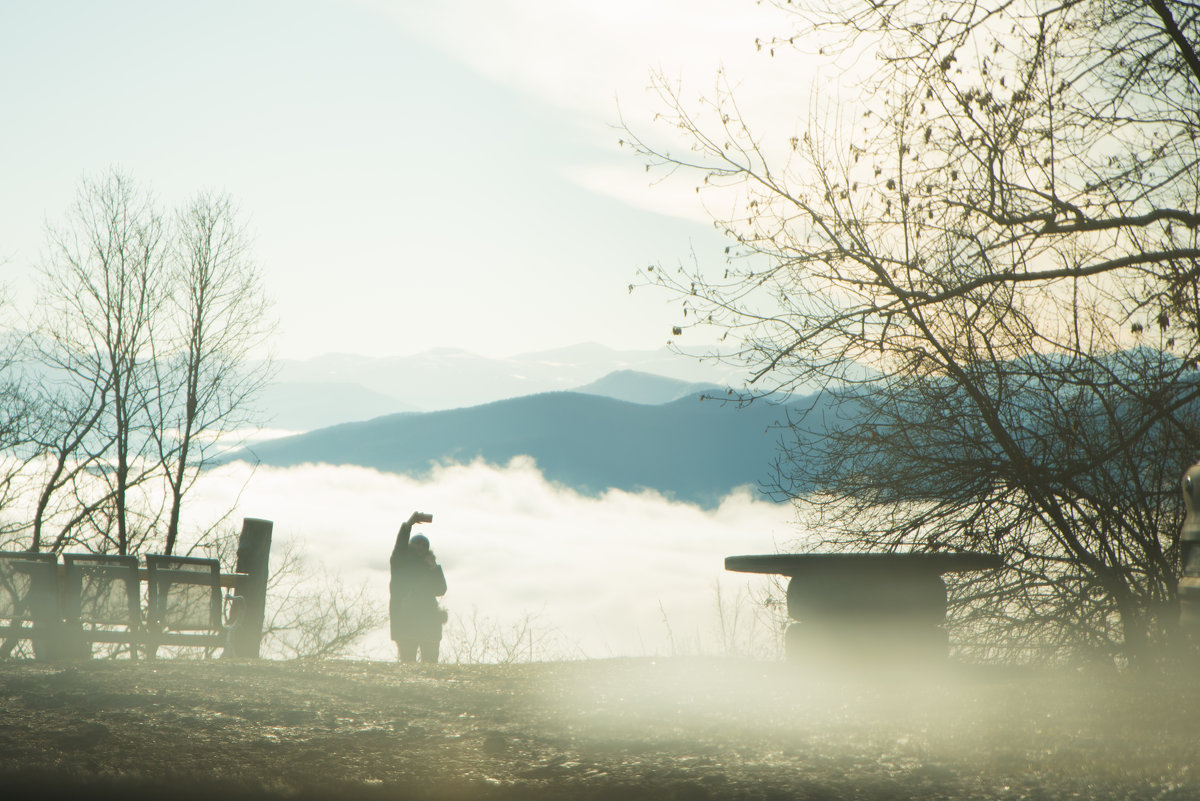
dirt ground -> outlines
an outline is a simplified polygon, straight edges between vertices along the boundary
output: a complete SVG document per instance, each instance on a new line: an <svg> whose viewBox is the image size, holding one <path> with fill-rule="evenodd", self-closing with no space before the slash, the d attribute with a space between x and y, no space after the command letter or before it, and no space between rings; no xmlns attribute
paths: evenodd
<svg viewBox="0 0 1200 801"><path fill-rule="evenodd" d="M0 796L17 797L205 798L226 801L243 798L548 799L863 799L1200 799L1200 688L1194 679L954 668L905 681L877 676L809 677L783 665L712 659L636 659L514 665L407 665L357 662L103 661L59 665L0 661Z"/></svg>

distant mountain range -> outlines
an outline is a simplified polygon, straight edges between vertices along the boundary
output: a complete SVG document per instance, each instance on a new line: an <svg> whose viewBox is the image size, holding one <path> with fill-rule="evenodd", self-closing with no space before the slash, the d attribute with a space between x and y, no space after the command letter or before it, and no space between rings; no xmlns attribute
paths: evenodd
<svg viewBox="0 0 1200 801"><path fill-rule="evenodd" d="M532 456L547 479L593 495L610 488L635 491L649 487L675 499L711 507L734 488L770 481L779 435L776 425L785 421L786 407L757 402L744 407L691 395L654 406L579 392L546 392L469 407L421 413L408 412L345 424L260 443L232 457L269 465L286 466L308 463L362 466L420 477L442 463L467 463L478 458L499 466L520 455ZM652 377L626 372L596 382L598 389L626 394L640 390L670 395L675 385Z"/></svg>
<svg viewBox="0 0 1200 801"><path fill-rule="evenodd" d="M268 425L274 429L305 430L405 411L430 411L474 406L498 400L552 391L575 390L642 403L663 403L702 388L740 384L740 374L736 366L684 356L665 348L651 351L616 351L599 345L585 344L562 349L495 359L457 350L437 350L409 356L380 358L331 353L306 360L279 361L275 380L260 399L260 406L271 413Z"/></svg>
<svg viewBox="0 0 1200 801"><path fill-rule="evenodd" d="M864 413L851 398L838 405L824 392L793 398L785 405L758 402L743 406L722 402L732 381L709 381L692 371L700 363L666 352L621 354L595 345L499 360L452 352L388 360L332 356L284 366L287 379L274 385L266 397L289 427L311 427L334 421L303 434L264 441L233 456L268 465L287 466L308 463L355 465L415 476L427 475L437 465L477 460L502 466L517 456L531 456L547 479L593 495L610 488L633 491L652 489L679 500L712 506L738 486L769 484L787 419L803 417L808 434L787 433L792 457L802 457L820 444L811 439ZM1083 376L1100 396L1084 398L1097 406L1094 421L1102 439L1113 412L1126 410L1134 421L1147 400L1131 390L1143 376L1175 375L1174 357L1145 349L1117 352L1092 375L1093 364L1074 365L1066 358L1046 353L996 366L1004 375L1011 411L1021 418L1021 430L1033 440L1048 435L1040 450L1075 446L1055 440L1059 406L1045 403L1041 396L1061 398L1053 382L1069 387ZM991 446L987 431L953 410L929 405L922 396L903 420L873 422L873 436L908 435L915 421L938 454L964 448L986 453ZM477 404L461 401L581 379L570 391L542 391ZM930 493L942 493L945 478L936 470L924 477ZM453 407L417 412L409 399L420 398ZM628 363L675 368L674 376L631 368ZM1195 377L1183 373L1174 383L1191 393ZM623 366L595 376L596 371L615 363ZM858 469L871 467L866 453ZM905 473L910 485L923 478ZM949 384L944 398L957 397ZM294 380L306 374L318 380ZM790 487L800 493L813 487ZM384 393L406 389L407 395Z"/></svg>
<svg viewBox="0 0 1200 801"><path fill-rule="evenodd" d="M717 384L701 382L687 382L672 378L630 370L619 370L576 389L576 392L642 404L657 404L668 403L685 397L705 394L717 397L724 395L728 387Z"/></svg>
<svg viewBox="0 0 1200 801"><path fill-rule="evenodd" d="M257 407L268 410L269 427L291 431L306 431L344 422L367 419L415 409L395 398L354 383L334 382L277 381L268 384L256 398Z"/></svg>

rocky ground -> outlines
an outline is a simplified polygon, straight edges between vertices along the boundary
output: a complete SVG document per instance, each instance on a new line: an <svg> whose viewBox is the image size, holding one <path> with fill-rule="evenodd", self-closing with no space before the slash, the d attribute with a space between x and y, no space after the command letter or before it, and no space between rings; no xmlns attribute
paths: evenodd
<svg viewBox="0 0 1200 801"><path fill-rule="evenodd" d="M132 799L344 798L415 799L863 799L1200 799L1200 686L1184 677L1085 676L1077 672L1019 673L960 668L903 680L843 675L818 679L780 665L709 659L638 659L509 665L431 666L349 662L107 661L58 665L0 661L0 795L47 798L65 794Z"/></svg>

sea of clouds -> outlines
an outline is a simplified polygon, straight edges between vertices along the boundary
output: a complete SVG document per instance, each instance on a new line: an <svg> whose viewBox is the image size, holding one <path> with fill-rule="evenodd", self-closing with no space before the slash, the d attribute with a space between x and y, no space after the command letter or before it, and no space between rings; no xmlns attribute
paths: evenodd
<svg viewBox="0 0 1200 801"><path fill-rule="evenodd" d="M206 471L194 489L186 511L196 519L213 519L232 509L231 528L246 516L274 521L274 555L291 545L302 554L309 568L329 572L349 590L363 589L367 597L385 609L388 590L388 560L399 525L415 510L434 514L434 523L415 528L429 537L450 587L443 602L450 615L444 644L453 659L455 641L489 632L506 638L522 627L529 642L521 658L546 659L749 652L768 656L776 646L775 619L762 608L761 599L773 589L770 577L725 572L722 561L728 555L776 552L798 538L792 507L767 501L750 488L735 491L713 511L672 501L650 491L634 494L614 490L595 498L547 482L531 459L517 459L503 468L480 463L444 466L424 480L348 466L309 465L287 468L252 467L241 462ZM385 628L380 627L361 643L355 655L384 660L395 656Z"/></svg>

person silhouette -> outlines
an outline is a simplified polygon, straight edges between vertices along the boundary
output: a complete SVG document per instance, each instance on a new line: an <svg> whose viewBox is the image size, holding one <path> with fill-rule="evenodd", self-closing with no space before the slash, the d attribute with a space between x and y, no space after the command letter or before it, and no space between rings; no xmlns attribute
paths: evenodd
<svg viewBox="0 0 1200 801"><path fill-rule="evenodd" d="M437 598L445 594L447 587L443 569L437 562L427 536L411 534L412 525L419 523L432 522L432 516L415 511L400 527L390 559L390 616L391 638L396 644L398 657L401 662L419 661L433 663L438 662L442 629L447 614L439 607Z"/></svg>

